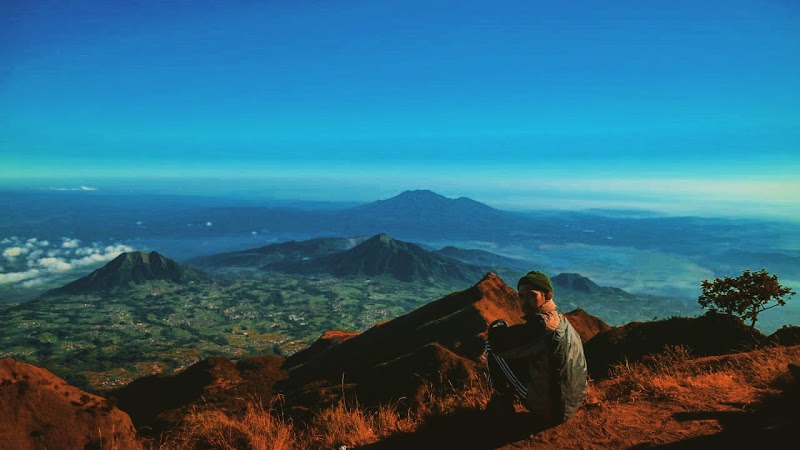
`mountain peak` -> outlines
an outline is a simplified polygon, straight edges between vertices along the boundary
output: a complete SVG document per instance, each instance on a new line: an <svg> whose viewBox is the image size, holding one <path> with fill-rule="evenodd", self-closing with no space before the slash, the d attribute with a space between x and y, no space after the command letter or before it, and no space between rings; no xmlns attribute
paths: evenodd
<svg viewBox="0 0 800 450"><path fill-rule="evenodd" d="M389 235L385 233L381 233L379 234L374 236L366 241L365 243L370 241L383 243L385 244L389 244L395 241Z"/></svg>
<svg viewBox="0 0 800 450"><path fill-rule="evenodd" d="M154 262L159 261L168 259L167 258L155 251L148 252L136 251L128 252L121 253L116 259L111 261L119 260L137 263L150 264L152 260Z"/></svg>
<svg viewBox="0 0 800 450"><path fill-rule="evenodd" d="M413 243L397 240L384 233L373 236L360 244L348 250L320 257L312 260L287 262L268 265L264 269L296 273L309 273L322 272L342 277L359 276L379 276L386 275L405 282L436 279L461 282L474 280L485 272L482 268L428 251Z"/></svg>
<svg viewBox="0 0 800 450"><path fill-rule="evenodd" d="M154 251L148 253L146 252L134 251L121 254L110 262L86 276L61 287L47 292L46 294L78 294L104 290L155 280L166 280L176 282L180 282L204 278L200 273L185 267L170 259Z"/></svg>
<svg viewBox="0 0 800 450"><path fill-rule="evenodd" d="M421 189L419 190L407 190L398 195L394 197L395 199L402 198L432 199L442 199L449 200L448 198L441 195L430 190Z"/></svg>

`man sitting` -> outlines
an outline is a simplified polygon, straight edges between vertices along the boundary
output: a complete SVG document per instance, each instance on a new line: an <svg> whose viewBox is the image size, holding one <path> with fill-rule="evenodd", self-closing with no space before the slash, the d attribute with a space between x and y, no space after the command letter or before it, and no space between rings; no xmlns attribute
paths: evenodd
<svg viewBox="0 0 800 450"><path fill-rule="evenodd" d="M530 271L518 281L518 293L526 323L509 327L503 320L495 321L489 328L486 352L490 385L494 391L486 410L512 412L515 397L520 398L530 412L547 424L556 424L564 421L573 415L581 405L587 393L587 369L581 338L553 302L553 288L548 276L538 271Z"/></svg>

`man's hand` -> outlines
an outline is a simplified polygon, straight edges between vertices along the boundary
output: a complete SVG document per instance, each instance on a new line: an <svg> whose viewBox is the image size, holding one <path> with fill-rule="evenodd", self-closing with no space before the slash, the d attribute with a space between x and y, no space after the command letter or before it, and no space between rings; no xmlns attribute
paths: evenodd
<svg viewBox="0 0 800 450"><path fill-rule="evenodd" d="M489 326L488 331L488 338L490 345L494 345L493 340L496 340L496 336L498 335L498 331L507 329L508 325L506 321L502 319L494 320Z"/></svg>
<svg viewBox="0 0 800 450"><path fill-rule="evenodd" d="M490 329L498 327L506 327L508 326L506 321L502 319L499 319L492 322L489 327Z"/></svg>

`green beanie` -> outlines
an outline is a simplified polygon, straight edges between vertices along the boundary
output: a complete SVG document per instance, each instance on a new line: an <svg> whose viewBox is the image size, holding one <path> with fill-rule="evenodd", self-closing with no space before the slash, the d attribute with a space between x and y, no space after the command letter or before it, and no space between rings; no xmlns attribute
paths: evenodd
<svg viewBox="0 0 800 450"><path fill-rule="evenodd" d="M542 272L538 271L530 271L518 281L517 288L523 285L530 285L536 290L546 291L553 292L553 288L550 280L548 276Z"/></svg>

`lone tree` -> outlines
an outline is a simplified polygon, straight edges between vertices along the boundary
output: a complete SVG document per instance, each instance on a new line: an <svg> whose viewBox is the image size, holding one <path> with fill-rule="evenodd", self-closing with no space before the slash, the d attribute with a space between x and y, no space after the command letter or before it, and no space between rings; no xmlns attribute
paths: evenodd
<svg viewBox="0 0 800 450"><path fill-rule="evenodd" d="M741 276L733 277L718 278L711 282L704 279L701 283L702 293L698 299L699 304L704 308L714 311L721 311L750 321L750 330L753 331L759 314L763 311L779 306L784 306L789 298L796 293L790 288L781 286L776 275L771 275L763 268L757 272L751 272L745 268Z"/></svg>

